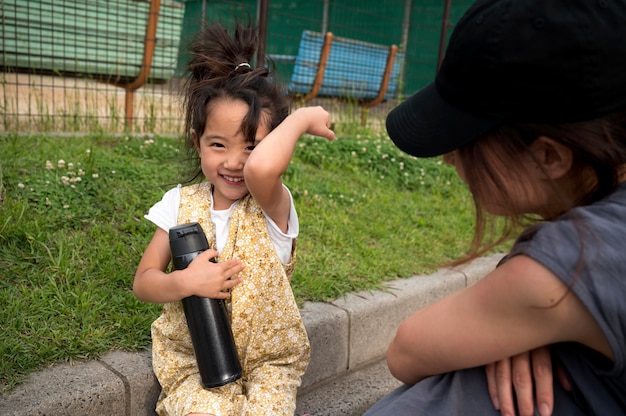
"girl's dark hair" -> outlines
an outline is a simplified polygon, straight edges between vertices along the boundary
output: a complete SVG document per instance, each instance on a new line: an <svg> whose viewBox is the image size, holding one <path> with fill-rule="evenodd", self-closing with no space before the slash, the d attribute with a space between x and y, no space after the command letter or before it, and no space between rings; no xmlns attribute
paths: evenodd
<svg viewBox="0 0 626 416"><path fill-rule="evenodd" d="M200 180L202 176L199 158L191 132L193 128L199 138L204 132L206 123L215 102L221 99L241 100L249 106L248 114L244 117L241 128L245 138L250 142L254 142L259 124L265 122L271 132L289 114L289 100L281 87L272 80L272 71L266 67L254 68L252 62L258 47L258 37L256 28L236 21L232 35L222 24L204 25L191 43L189 49L190 58L185 67L185 77L183 85L183 104L185 124L184 138L186 150L191 162L188 166L187 178L183 183L189 183Z"/></svg>
<svg viewBox="0 0 626 416"><path fill-rule="evenodd" d="M577 201L570 201L557 183L552 183L554 193L562 202L560 210L551 217L557 216L576 206L586 205L602 199L611 193L624 178L626 159L626 109L588 121L562 124L509 123L501 125L479 139L459 149L458 155L464 168L465 178L472 193L476 212L476 226L473 240L467 255L457 263L462 263L484 254L496 246L514 236L521 228L550 218L543 218L526 214L515 215L499 220L484 209L484 202L494 195L500 195L508 189L505 185L504 178L516 174L522 177L529 167L518 161L525 151L532 156L528 145L541 136L546 136L572 149L574 160L570 175L581 183L581 189L585 190ZM523 212L520 208L513 205L515 200L504 193L504 202L509 204L509 212ZM594 178L587 187L588 179L589 171ZM479 165L484 169L473 169ZM522 192L520 188L512 192Z"/></svg>

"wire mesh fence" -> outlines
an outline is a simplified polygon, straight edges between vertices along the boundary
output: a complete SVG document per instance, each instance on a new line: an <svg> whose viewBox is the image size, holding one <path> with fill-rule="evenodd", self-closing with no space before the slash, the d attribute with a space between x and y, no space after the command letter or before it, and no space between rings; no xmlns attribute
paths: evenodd
<svg viewBox="0 0 626 416"><path fill-rule="evenodd" d="M127 91L139 77L145 64L146 34L151 11L149 2L115 0L111 1L2 0L2 102L3 114L1 129L5 131L121 131L126 129L125 106ZM158 13L158 28L154 35L155 43L149 75L145 84L133 91L137 96L133 107L137 131L159 131L176 118L176 109L165 86L174 74L174 64L178 55L180 35L184 12L183 4L164 1Z"/></svg>
<svg viewBox="0 0 626 416"><path fill-rule="evenodd" d="M440 38L444 24L444 0L388 0L384 2L369 0L255 0L223 1L193 0L0 0L2 68L0 74L0 132L123 132L179 134L182 127L178 87L187 43L206 22L219 21L228 26L234 19L255 21L261 30L263 61L275 65L277 81L290 88L285 91L296 98L306 96L313 88L320 64L319 56L310 63L308 84L295 88L299 58L303 53L301 42L306 31L324 35L329 32L348 43L333 43L330 62L323 76L326 88L316 94L316 99L330 99L359 105L370 102L384 80L388 54L394 44L397 48L385 92L380 102L392 103L431 81L436 71ZM449 20L454 20L468 5L469 1L456 0ZM365 96L358 94L365 82L375 87ZM328 88L331 83L337 84L334 90ZM355 79L362 84L348 84Z"/></svg>

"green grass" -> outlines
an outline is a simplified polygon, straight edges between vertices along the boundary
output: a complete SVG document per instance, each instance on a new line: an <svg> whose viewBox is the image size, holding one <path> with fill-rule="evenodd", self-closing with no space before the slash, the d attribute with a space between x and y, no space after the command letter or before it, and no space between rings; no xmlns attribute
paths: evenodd
<svg viewBox="0 0 626 416"><path fill-rule="evenodd" d="M131 291L134 270L155 228L142 216L179 178L180 155L177 139L161 138L150 139L104 136L71 137L21 136L0 136L0 331L0 392L8 392L31 371L54 363L93 358L112 349L137 350L150 345L150 324L158 315L162 306L138 302ZM462 254L471 238L473 219L469 194L452 169L437 159L419 160L400 153L387 138L365 131L362 138L355 130L334 142L304 137L284 178L293 193L301 224L293 286L298 302L331 300L353 291L377 289L386 280L433 272L443 263Z"/></svg>

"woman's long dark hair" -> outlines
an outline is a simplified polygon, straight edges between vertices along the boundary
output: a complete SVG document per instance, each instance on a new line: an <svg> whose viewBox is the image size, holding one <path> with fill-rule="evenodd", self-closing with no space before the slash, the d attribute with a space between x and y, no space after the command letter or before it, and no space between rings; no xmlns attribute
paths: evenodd
<svg viewBox="0 0 626 416"><path fill-rule="evenodd" d="M184 138L187 155L190 160L184 183L191 183L202 179L200 161L192 135L192 128L199 138L203 133L214 103L221 99L241 100L249 106L248 114L244 118L241 128L245 138L250 142L254 142L259 124L264 121L271 131L289 114L289 100L283 89L272 80L270 68L254 68L252 62L258 47L258 36L255 27L236 22L232 34L221 24L204 25L190 45L189 50L190 57L185 67L185 77L183 85L183 104L185 124Z"/></svg>
<svg viewBox="0 0 626 416"><path fill-rule="evenodd" d="M588 121L562 124L509 123L499 126L483 137L459 149L458 155L464 168L465 178L472 193L476 212L476 226L473 240L466 256L455 264L468 261L484 254L515 235L522 228L538 222L551 219L569 210L575 206L587 205L603 198L610 194L624 178L626 159L626 109ZM528 166L517 162L524 153L530 154L529 145L539 136L546 136L570 148L573 153L573 166L570 174L582 183L591 171L592 180L576 201L571 201L556 182L552 184L555 195L562 201L560 209L550 219L524 214L514 215L504 218L504 223L497 223L498 220L484 209L485 203L492 195L501 195L506 188L504 178L514 173L523 177ZM507 198L505 193L503 200L509 203L508 212L521 212L514 204L514 198ZM472 168L481 165L481 169Z"/></svg>

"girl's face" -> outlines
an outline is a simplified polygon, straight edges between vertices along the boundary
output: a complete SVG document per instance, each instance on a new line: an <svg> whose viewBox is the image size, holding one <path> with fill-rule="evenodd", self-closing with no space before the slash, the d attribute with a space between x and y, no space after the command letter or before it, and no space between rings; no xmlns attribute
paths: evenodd
<svg viewBox="0 0 626 416"><path fill-rule="evenodd" d="M207 120L205 130L199 138L194 131L192 133L201 162L201 168L204 175L213 186L214 209L220 210L227 209L236 201L249 194L243 175L243 168L252 150L269 132L265 122L261 122L257 130L257 137L254 144L247 142L241 130L242 121L248 112L248 105L240 100L221 99L212 106L210 114Z"/></svg>

